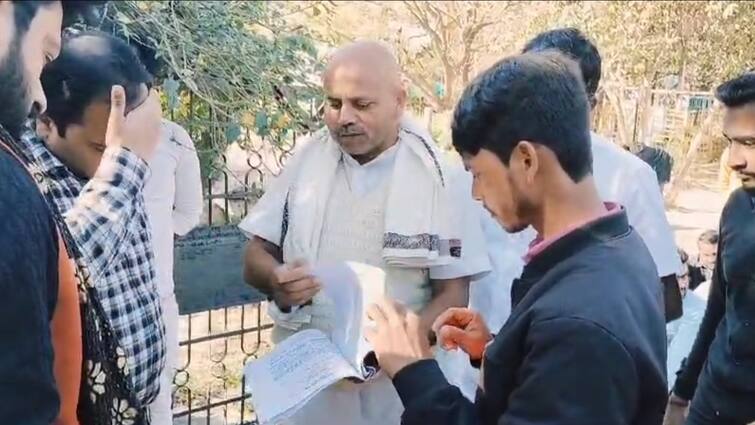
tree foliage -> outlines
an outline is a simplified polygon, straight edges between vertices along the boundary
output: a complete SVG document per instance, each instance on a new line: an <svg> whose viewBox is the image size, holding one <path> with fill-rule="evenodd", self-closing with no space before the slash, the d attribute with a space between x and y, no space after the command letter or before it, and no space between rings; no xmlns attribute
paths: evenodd
<svg viewBox="0 0 755 425"><path fill-rule="evenodd" d="M396 2L388 1L371 1L367 2L328 2L307 10L304 19L314 37L330 45L337 45L359 38L379 39L392 45L411 85L413 98L420 97L437 111L443 111L451 108L462 90L476 74L490 48L501 43L501 36L512 35L501 30L506 23L502 18L524 13L525 2L501 2L467 1L441 2L411 1Z"/></svg>
<svg viewBox="0 0 755 425"><path fill-rule="evenodd" d="M441 2L437 1L371 2L332 2L307 10L306 19L314 37L331 44L364 37L385 40L394 46L414 90L439 112L451 108L463 87L482 69L504 56L518 52L529 38L544 30L567 26L578 27L596 41L604 60L604 81L615 84L657 87L669 84L678 89L708 90L720 81L755 65L752 46L755 41L755 2L735 1L642 2L574 1L499 2L473 1Z"/></svg>
<svg viewBox="0 0 755 425"><path fill-rule="evenodd" d="M278 136L290 130L307 130L312 123L310 105L317 93L313 78L317 71L318 61L316 49L308 38L287 25L285 4L265 2L229 1L196 2L191 1L120 1L108 3L104 24L134 43L151 47L164 67L162 84L167 109L182 118L191 113L225 124L224 134L233 142L245 128L252 128L261 136ZM190 97L196 105L189 111L188 104Z"/></svg>
<svg viewBox="0 0 755 425"><path fill-rule="evenodd" d="M755 41L755 27L751 24L755 18L755 1L700 1L678 2L669 1L647 2L563 2L555 8L556 12L542 27L575 26L582 29L595 40L604 59L604 69L608 80L618 83L634 85L646 84L653 87L664 85L678 89L695 90L710 90L714 85L755 65L755 58L752 54L752 46Z"/></svg>

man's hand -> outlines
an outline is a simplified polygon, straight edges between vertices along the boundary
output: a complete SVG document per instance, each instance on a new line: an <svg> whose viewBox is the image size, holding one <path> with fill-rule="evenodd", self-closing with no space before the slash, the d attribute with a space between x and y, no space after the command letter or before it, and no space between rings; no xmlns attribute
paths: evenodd
<svg viewBox="0 0 755 425"><path fill-rule="evenodd" d="M375 327L366 329L365 333L374 350L381 368L391 379L403 368L422 359L432 358L432 353L428 341L427 335L421 332L420 317L392 300L385 299L379 303L371 305L367 312L367 316L375 322Z"/></svg>
<svg viewBox="0 0 755 425"><path fill-rule="evenodd" d="M664 417L663 425L682 425L684 422L688 413L688 401L684 400L672 393L669 398Z"/></svg>
<svg viewBox="0 0 755 425"><path fill-rule="evenodd" d="M285 309L294 306L302 305L310 301L317 293L321 289L321 285L317 278L312 275L309 267L303 262L298 261L291 264L284 264L276 268L273 272L271 278L271 286L273 299L279 308Z"/></svg>
<svg viewBox="0 0 755 425"><path fill-rule="evenodd" d="M436 335L439 345L446 350L453 350L460 348L469 355L470 359L475 360L482 359L487 343L493 338L481 316L477 313L471 310L464 308L451 308L440 315L433 324L432 328Z"/></svg>
<svg viewBox="0 0 755 425"><path fill-rule="evenodd" d="M143 103L126 114L126 97L123 87L117 85L112 87L111 94L111 107L105 140L106 146L113 146L127 148L135 154L146 161L150 159L159 141L161 121L161 108L157 93L152 91Z"/></svg>

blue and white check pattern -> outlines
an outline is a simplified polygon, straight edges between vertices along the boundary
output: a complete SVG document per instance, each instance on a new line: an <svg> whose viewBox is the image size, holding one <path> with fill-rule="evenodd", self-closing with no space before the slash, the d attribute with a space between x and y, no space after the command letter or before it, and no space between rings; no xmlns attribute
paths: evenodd
<svg viewBox="0 0 755 425"><path fill-rule="evenodd" d="M33 133L27 132L22 138L22 149L31 163L30 168L47 199L63 216L76 243L82 262L86 265L90 283L94 286L119 344L126 354L128 375L137 399L146 405L155 398L159 390L159 377L165 363L165 351L164 328L158 294L151 237L142 191L149 170L146 162L125 148L106 148L95 176L87 182L79 178L67 167L61 163Z"/></svg>

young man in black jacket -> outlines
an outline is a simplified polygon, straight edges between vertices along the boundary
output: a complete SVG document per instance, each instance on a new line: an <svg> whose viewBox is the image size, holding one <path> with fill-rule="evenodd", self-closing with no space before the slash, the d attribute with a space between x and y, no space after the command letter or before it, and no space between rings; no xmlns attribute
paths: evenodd
<svg viewBox="0 0 755 425"><path fill-rule="evenodd" d="M730 143L729 165L742 181L742 187L732 193L724 208L720 221L717 256L706 311L692 350L679 372L669 402L665 424L676 425L683 423L685 411L689 408L688 424L744 425L755 421L755 260L755 151L755 72L750 72L723 84L716 90L716 96L725 106L723 133Z"/></svg>
<svg viewBox="0 0 755 425"><path fill-rule="evenodd" d="M657 425L662 422L666 393L666 345L663 304L656 267L644 243L630 226L622 206L602 203L592 176L589 124L589 104L577 65L557 52L528 53L503 60L477 78L464 92L454 114L453 143L474 175L474 194L510 233L532 225L540 235L527 254L525 268L512 287L512 314L494 337L477 314L467 309L451 309L439 317L434 326L439 343L446 349L461 348L475 361L482 361L482 384L474 404L465 399L457 388L448 384L416 330L416 317L390 300L370 307L369 314L377 326L367 333L384 371L391 377L404 405L403 424L527 424L594 425L615 424Z"/></svg>

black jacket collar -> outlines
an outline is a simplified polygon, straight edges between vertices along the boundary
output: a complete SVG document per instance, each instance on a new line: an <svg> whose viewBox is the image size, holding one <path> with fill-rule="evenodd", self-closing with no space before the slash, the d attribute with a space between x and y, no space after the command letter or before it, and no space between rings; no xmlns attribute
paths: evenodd
<svg viewBox="0 0 755 425"><path fill-rule="evenodd" d="M573 256L586 247L596 243L608 241L627 234L631 230L626 213L623 207L621 211L598 219L561 237L535 256L524 268L520 279L515 280L512 286L512 305L516 306L536 282L553 267L564 260Z"/></svg>

